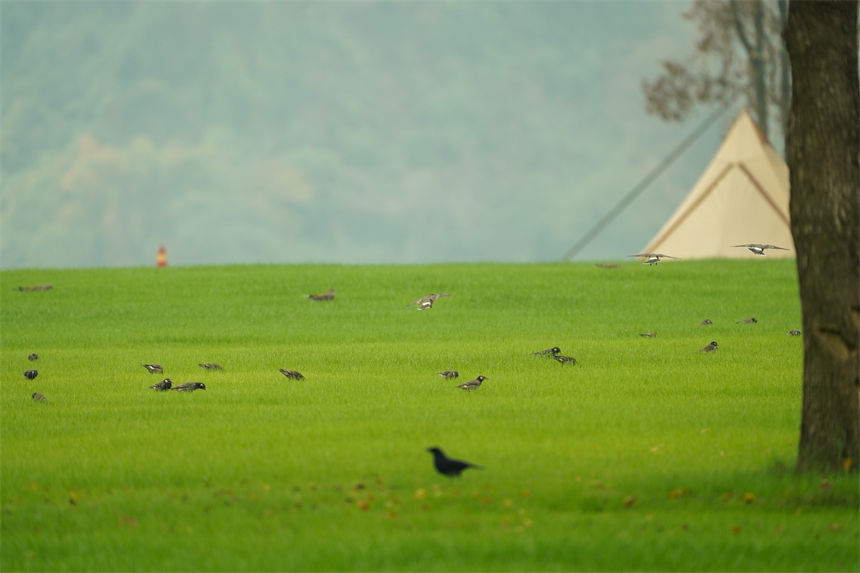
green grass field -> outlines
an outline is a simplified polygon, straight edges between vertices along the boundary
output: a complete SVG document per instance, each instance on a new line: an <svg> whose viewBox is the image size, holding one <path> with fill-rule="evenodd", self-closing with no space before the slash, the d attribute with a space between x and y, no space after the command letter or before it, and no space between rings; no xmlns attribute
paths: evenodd
<svg viewBox="0 0 860 573"><path fill-rule="evenodd" d="M609 270L590 264L469 264L414 266L352 266L318 265L7 271L0 273L2 297L0 371L2 407L2 571L417 571L657 570L662 571L858 571L858 475L798 475L792 470L799 431L803 340L785 334L801 324L794 261L750 260L677 262L652 267L631 263ZM427 446L484 466L451 480L435 473ZM177 383L202 380L207 391L156 393L147 387L167 376ZM530 354L556 344L580 363L567 367ZM430 292L451 293L423 313L405 305ZM482 374L488 379L471 394L454 386ZM334 302L313 302L303 295L337 288ZM48 292L18 292L18 285L54 284ZM307 379L288 381L277 369L299 369ZM445 381L435 374L449 368L462 372L458 381ZM165 375L148 374L143 363L161 363ZM698 352L711 339L720 342L717 353ZM200 362L219 362L224 371L203 371ZM30 400L36 390L48 396L47 404ZM40 372L32 382L21 375L31 367ZM735 323L756 316L758 324Z"/></svg>

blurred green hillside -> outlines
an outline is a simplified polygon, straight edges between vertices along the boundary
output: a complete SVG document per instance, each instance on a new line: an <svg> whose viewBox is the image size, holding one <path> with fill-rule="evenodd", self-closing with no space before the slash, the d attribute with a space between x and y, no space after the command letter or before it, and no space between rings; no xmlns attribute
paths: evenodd
<svg viewBox="0 0 860 573"><path fill-rule="evenodd" d="M166 244L173 264L269 261L418 262L441 260L545 260L558 258L577 237L675 144L684 130L645 118L637 85L647 69L672 51L684 5L672 3L246 3L4 2L0 8L2 47L2 267L151 265L157 245ZM657 229L715 149L709 146L605 241L603 256L633 253Z"/></svg>

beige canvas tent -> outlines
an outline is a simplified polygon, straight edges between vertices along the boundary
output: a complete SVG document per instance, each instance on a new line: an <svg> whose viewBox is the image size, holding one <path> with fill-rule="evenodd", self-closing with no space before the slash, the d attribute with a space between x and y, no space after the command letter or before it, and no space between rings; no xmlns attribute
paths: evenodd
<svg viewBox="0 0 860 573"><path fill-rule="evenodd" d="M750 115L744 110L733 124L711 163L677 209L642 252L664 254L680 258L735 258L756 256L744 248L736 248L732 245L751 243L771 244L786 247L788 251L766 250L766 257L791 257L795 255L789 220L789 177L787 165L770 145Z"/></svg>

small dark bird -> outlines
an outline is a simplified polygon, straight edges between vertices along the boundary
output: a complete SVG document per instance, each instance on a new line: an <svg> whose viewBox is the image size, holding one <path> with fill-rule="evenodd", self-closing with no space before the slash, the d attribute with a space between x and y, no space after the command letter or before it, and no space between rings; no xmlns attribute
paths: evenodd
<svg viewBox="0 0 860 573"><path fill-rule="evenodd" d="M206 390L205 384L200 382L187 382L171 388L174 391L192 392L198 389Z"/></svg>
<svg viewBox="0 0 860 573"><path fill-rule="evenodd" d="M447 457L439 447L431 447L426 450L433 454L434 460L434 467L439 473L449 477L459 477L463 471L468 468L483 469L482 467L468 462Z"/></svg>
<svg viewBox="0 0 860 573"><path fill-rule="evenodd" d="M166 378L161 381L149 387L149 388L153 389L157 391L165 391L171 389L172 383L172 379Z"/></svg>
<svg viewBox="0 0 860 573"><path fill-rule="evenodd" d="M440 298L450 296L450 294L446 293L435 293L423 297L413 302L408 304L407 306L411 306L416 305L418 306L417 310L423 310L432 308L435 301Z"/></svg>
<svg viewBox="0 0 860 573"><path fill-rule="evenodd" d="M484 375L480 375L474 379L464 383L457 385L457 387L466 390L470 391L476 389L481 386L481 384L487 379Z"/></svg>
<svg viewBox="0 0 860 573"><path fill-rule="evenodd" d="M756 318L752 317L749 318L736 321L736 324L745 324L756 323L758 322Z"/></svg>
<svg viewBox="0 0 860 573"><path fill-rule="evenodd" d="M631 255L628 257L634 257L638 258L643 259L643 264L653 265L657 264L664 258L668 258L675 259L676 257L671 256L663 254L655 253L639 253L641 254Z"/></svg>
<svg viewBox="0 0 860 573"><path fill-rule="evenodd" d="M700 348L700 352L709 352L717 350L719 344L715 341L713 341L701 349Z"/></svg>
<svg viewBox="0 0 860 573"><path fill-rule="evenodd" d="M286 378L290 379L301 380L305 378L301 373L295 370L279 369L279 370Z"/></svg>
<svg viewBox="0 0 860 573"><path fill-rule="evenodd" d="M641 333L639 334L641 335L639 336L649 338L658 336L656 332L646 332L645 333Z"/></svg>
<svg viewBox="0 0 860 573"><path fill-rule="evenodd" d="M317 301L332 301L335 297L335 289L331 288L327 292L319 294L310 294L306 295L309 299Z"/></svg>
<svg viewBox="0 0 860 573"><path fill-rule="evenodd" d="M38 371L34 369L30 369L23 372L23 377L24 375L27 379L31 380L35 379L38 375Z"/></svg>
<svg viewBox="0 0 860 573"><path fill-rule="evenodd" d="M39 358L38 354L34 353L32 353L28 355L28 360L30 361L34 361L39 359Z"/></svg>
<svg viewBox="0 0 860 573"><path fill-rule="evenodd" d="M562 365L562 366L567 363L571 363L573 365L577 365L577 360L573 357L562 355L556 355L552 357Z"/></svg>
<svg viewBox="0 0 860 573"><path fill-rule="evenodd" d="M738 245L734 245L733 247L739 247L746 248L755 255L764 256L767 253L763 252L767 249L788 250L789 249L769 244L742 244Z"/></svg>
<svg viewBox="0 0 860 573"><path fill-rule="evenodd" d="M543 356L549 358L558 355L562 350L558 347L548 348L543 350L531 353L535 355Z"/></svg>
<svg viewBox="0 0 860 573"><path fill-rule="evenodd" d="M786 334L790 336L798 336L802 334L801 330L797 329L791 329L793 330L789 330Z"/></svg>
<svg viewBox="0 0 860 573"><path fill-rule="evenodd" d="M459 372L455 370L446 370L442 372L437 373L443 378L446 379L451 379L456 378L459 376Z"/></svg>
<svg viewBox="0 0 860 573"><path fill-rule="evenodd" d="M157 364L144 364L143 367L144 367L148 370L150 374L157 373L163 373L163 368L161 365Z"/></svg>
<svg viewBox="0 0 860 573"><path fill-rule="evenodd" d="M33 400L37 401L41 401L45 402L48 401L45 395L37 392L36 392L31 395Z"/></svg>
<svg viewBox="0 0 860 573"><path fill-rule="evenodd" d="M199 363L198 366L207 370L223 370L222 366L216 363Z"/></svg>
<svg viewBox="0 0 860 573"><path fill-rule="evenodd" d="M713 323L710 319L706 319L699 323L699 326L705 326L712 325Z"/></svg>

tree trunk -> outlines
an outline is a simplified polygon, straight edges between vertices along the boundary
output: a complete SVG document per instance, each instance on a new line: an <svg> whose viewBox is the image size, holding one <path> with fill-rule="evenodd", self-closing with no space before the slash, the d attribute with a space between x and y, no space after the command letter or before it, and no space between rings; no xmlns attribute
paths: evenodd
<svg viewBox="0 0 860 573"><path fill-rule="evenodd" d="M791 0L785 37L792 68L791 102L786 146L791 188L790 213L796 252L803 320L804 361L802 417L797 465L799 470L844 471L847 467L856 470L860 456L860 246L860 81L858 75L857 1L806 2Z"/></svg>

